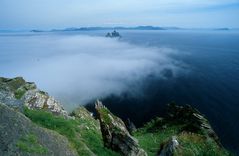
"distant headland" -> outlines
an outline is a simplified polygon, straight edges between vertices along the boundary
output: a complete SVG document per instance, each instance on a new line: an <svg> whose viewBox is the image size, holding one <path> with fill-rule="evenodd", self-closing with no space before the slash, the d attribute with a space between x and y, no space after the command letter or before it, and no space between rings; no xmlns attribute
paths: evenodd
<svg viewBox="0 0 239 156"><path fill-rule="evenodd" d="M29 31L34 33L49 32L66 32L85 31L94 31L105 30L109 31L118 30L137 30L141 31L148 30L153 30L157 31L157 30L161 31L166 30L191 30L202 31L206 30L213 31L234 31L234 30L238 31L239 29L239 28L231 28L223 27L205 28L187 28L171 26L166 27L158 26L139 26L131 27L121 26L109 27L105 27L101 26L97 27L91 26L93 27L72 27L60 29L42 29L20 30L0 30L1 33L16 32L29 32Z"/></svg>
<svg viewBox="0 0 239 156"><path fill-rule="evenodd" d="M211 28L189 28L173 27L169 27L151 26L141 26L131 27L118 26L114 27L73 27L62 29L57 29L45 30L41 30L35 29L30 31L33 32L65 32L82 31L93 31L106 30L110 31L119 30L137 30L141 31L148 30L162 30L160 31L167 30L198 30L198 31L202 30L219 31L239 30L239 28L229 28L225 27Z"/></svg>

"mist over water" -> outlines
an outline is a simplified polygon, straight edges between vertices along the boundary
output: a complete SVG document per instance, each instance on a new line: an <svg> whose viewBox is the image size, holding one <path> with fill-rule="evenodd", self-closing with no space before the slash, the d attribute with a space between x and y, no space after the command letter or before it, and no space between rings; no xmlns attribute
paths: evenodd
<svg viewBox="0 0 239 156"><path fill-rule="evenodd" d="M180 74L182 70L180 66L184 66L183 63L171 58L170 55L176 55L178 51L168 48L163 48L142 46L128 43L117 39L111 39L103 37L80 35L48 34L35 35L33 34L23 34L21 35L16 35L0 36L0 75L8 77L23 76L26 80L35 82L39 88L48 92L62 102L65 108L70 110L76 107L80 104L84 104L97 98L103 98L111 94L118 95L126 91L130 92L132 96L143 96L141 87L144 83L144 79L148 77L155 77L163 79L176 76Z"/></svg>
<svg viewBox="0 0 239 156"><path fill-rule="evenodd" d="M102 31L89 31L85 32L47 33L0 34L0 75L6 77L23 76L26 80L36 82L39 88L48 92L62 102L68 111L81 104L85 104L99 97L107 107L115 114L123 119L130 118L135 124L139 126L157 116L161 116L165 111L165 105L173 101L179 104L189 104L196 108L205 115L218 135L224 146L238 153L239 141L238 134L239 124L239 103L238 99L239 91L239 31L121 31L122 39L118 40L110 39L103 37L107 32ZM93 106L87 105L88 109Z"/></svg>

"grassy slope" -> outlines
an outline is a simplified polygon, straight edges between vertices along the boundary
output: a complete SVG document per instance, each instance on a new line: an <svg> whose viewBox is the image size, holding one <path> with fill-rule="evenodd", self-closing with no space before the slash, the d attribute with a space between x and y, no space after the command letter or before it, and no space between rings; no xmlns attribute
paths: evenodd
<svg viewBox="0 0 239 156"><path fill-rule="evenodd" d="M76 120L68 119L63 119L65 118L59 116L55 116L52 114L48 112L46 112L42 110L30 110L26 108L25 107L24 114L29 118L35 123L43 127L56 131L62 135L67 137L69 141L70 141L72 145L77 151L79 155L92 155L92 152L97 155L108 156L113 156L118 155L118 154L108 149L104 148L100 131L95 128L92 128L96 126L88 119L84 119L76 118ZM80 126L83 125L85 126Z"/></svg>
<svg viewBox="0 0 239 156"><path fill-rule="evenodd" d="M172 136L177 136L179 144L180 144L179 148L176 150L175 155L178 156L226 156L230 155L225 149L221 148L219 148L215 141L210 138L204 136L204 135L186 132L182 132L182 129L181 131L183 125L178 125L175 123L171 123L173 124L168 123L164 125L164 128L155 127L155 123L158 121L152 120L154 121L148 123L142 128L136 131L134 135L139 141L140 146L147 152L149 156L155 156L160 148L161 143L167 142Z"/></svg>
<svg viewBox="0 0 239 156"><path fill-rule="evenodd" d="M52 115L51 113L40 110L33 110L25 109L24 114L34 122L39 125L52 130L56 131L62 135L66 136L73 146L77 151L79 155L92 155L92 152L97 155L101 156L113 156L118 154L104 147L103 145L101 133L99 129L97 129L98 125L97 121L87 118L76 118L76 120L67 119L57 116ZM160 147L160 144L167 141L172 136L177 135L180 146L174 155L197 156L226 156L230 154L224 150L218 147L215 141L202 135L193 133L181 132L182 125L178 125L174 123L170 124L164 124L164 128L155 127L155 125L159 123L160 119L158 118L157 120L153 120L145 125L143 128L137 130L134 135L139 141L140 146L147 152L149 156L155 156Z"/></svg>

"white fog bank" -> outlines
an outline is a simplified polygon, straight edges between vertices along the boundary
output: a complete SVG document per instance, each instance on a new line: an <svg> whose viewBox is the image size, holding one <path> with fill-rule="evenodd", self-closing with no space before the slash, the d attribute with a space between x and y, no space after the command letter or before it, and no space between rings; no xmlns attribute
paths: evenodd
<svg viewBox="0 0 239 156"><path fill-rule="evenodd" d="M24 36L10 37L4 41L0 42L2 52L0 60L1 61L0 74L3 76L22 76L29 81L35 82L39 88L48 92L62 102L66 107L71 108L80 104L84 104L94 99L104 97L111 94L119 95L126 90L133 90L140 93L140 86L145 78L151 75L155 75L160 78L164 78L163 71L168 70L175 76L179 73L180 69L177 65L180 64L169 56L176 51L168 48L142 47L126 43L118 40L101 37L95 37L79 35L72 36L60 35L45 35L37 36ZM11 43L11 48L8 47Z"/></svg>

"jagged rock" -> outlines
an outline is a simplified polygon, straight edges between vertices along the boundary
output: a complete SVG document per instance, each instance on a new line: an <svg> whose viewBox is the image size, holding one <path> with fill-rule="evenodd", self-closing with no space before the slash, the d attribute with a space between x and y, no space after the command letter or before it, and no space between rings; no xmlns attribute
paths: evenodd
<svg viewBox="0 0 239 156"><path fill-rule="evenodd" d="M173 156L176 150L179 145L178 141L176 136L174 136L167 142L162 144L160 149L158 153L158 156Z"/></svg>
<svg viewBox="0 0 239 156"><path fill-rule="evenodd" d="M112 33L109 33L109 31L106 35L106 37L115 38L121 38L121 35L119 34L120 33L114 30Z"/></svg>
<svg viewBox="0 0 239 156"><path fill-rule="evenodd" d="M136 127L132 121L128 118L125 123L126 125L126 127L130 134L132 135L134 131L135 132L137 130Z"/></svg>
<svg viewBox="0 0 239 156"><path fill-rule="evenodd" d="M64 109L60 103L51 96L50 96L45 92L43 92L37 89L33 89L35 90L28 90L25 94L22 99L24 100L24 105L31 109L45 109L50 111L55 114L60 115L67 116L67 112Z"/></svg>
<svg viewBox="0 0 239 156"><path fill-rule="evenodd" d="M25 116L19 112L5 105L0 103L0 155L3 156L47 156L51 155L60 156L76 156L77 154L75 150L71 146L68 140L64 137L53 131L40 127L33 123Z"/></svg>
<svg viewBox="0 0 239 156"><path fill-rule="evenodd" d="M67 113L63 108L61 104L52 97L48 95L49 94L38 89L35 83L30 82L26 82L22 77L17 77L12 79L0 77L0 102L2 102L9 106L14 107L20 109L24 106L26 106L30 109L44 109L49 111L55 114L62 115L67 117Z"/></svg>
<svg viewBox="0 0 239 156"><path fill-rule="evenodd" d="M130 135L123 121L119 118L113 115L101 102L97 100L95 104L95 106L100 123L101 130L104 143L104 146L111 149L115 151L119 151L122 154L126 156L145 156L147 155L145 151L139 147L138 142L135 138Z"/></svg>
<svg viewBox="0 0 239 156"><path fill-rule="evenodd" d="M176 121L180 123L185 125L183 129L184 130L189 132L200 133L204 134L206 136L213 138L221 148L222 147L222 143L221 145L219 138L210 125L208 120L196 109L190 106L191 105L180 106L176 105L173 103L168 105L168 119L172 121Z"/></svg>

